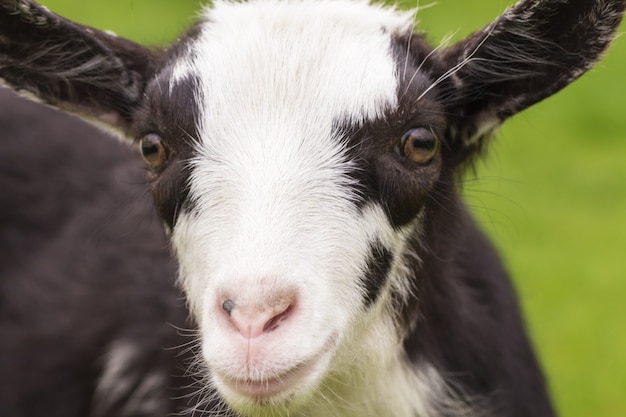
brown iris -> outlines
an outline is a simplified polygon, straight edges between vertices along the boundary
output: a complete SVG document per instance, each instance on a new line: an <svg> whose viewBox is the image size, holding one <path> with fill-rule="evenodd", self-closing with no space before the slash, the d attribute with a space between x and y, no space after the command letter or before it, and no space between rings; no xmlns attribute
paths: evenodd
<svg viewBox="0 0 626 417"><path fill-rule="evenodd" d="M439 140L432 130L425 128L414 128L409 130L401 137L398 149L400 154L414 162L420 164L428 164L433 160L439 148Z"/></svg>
<svg viewBox="0 0 626 417"><path fill-rule="evenodd" d="M144 160L149 167L154 170L160 170L167 161L169 157L169 153L162 139L159 135L152 133L143 137L140 142L140 148Z"/></svg>

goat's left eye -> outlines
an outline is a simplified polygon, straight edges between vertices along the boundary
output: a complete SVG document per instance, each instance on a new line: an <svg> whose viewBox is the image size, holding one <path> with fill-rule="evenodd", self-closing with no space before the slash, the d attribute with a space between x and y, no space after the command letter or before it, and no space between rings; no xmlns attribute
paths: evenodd
<svg viewBox="0 0 626 417"><path fill-rule="evenodd" d="M169 157L169 152L161 137L156 134L148 134L141 139L140 143L140 147L143 158L147 165L152 169L157 170L163 166Z"/></svg>
<svg viewBox="0 0 626 417"><path fill-rule="evenodd" d="M427 164L433 160L439 148L439 140L432 130L425 128L413 128L408 131L401 137L398 149L399 153L410 160L419 164Z"/></svg>

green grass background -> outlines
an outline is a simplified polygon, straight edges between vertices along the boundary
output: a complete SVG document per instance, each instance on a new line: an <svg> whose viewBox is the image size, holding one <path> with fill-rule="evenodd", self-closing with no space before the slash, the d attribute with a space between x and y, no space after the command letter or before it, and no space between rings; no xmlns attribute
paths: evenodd
<svg viewBox="0 0 626 417"><path fill-rule="evenodd" d="M626 139L626 39L618 39L600 64L569 88L508 121L492 143L490 151L474 175L468 176L464 185L466 200L498 246L518 288L530 331L549 378L554 400L561 415L567 417L626 417ZM199 9L198 0L43 0L49 9L76 20L157 47L171 40L189 24ZM422 0L418 20L418 28L429 33L431 44L438 44L449 33L458 39L487 24L513 2L503 0L441 0L434 5Z"/></svg>

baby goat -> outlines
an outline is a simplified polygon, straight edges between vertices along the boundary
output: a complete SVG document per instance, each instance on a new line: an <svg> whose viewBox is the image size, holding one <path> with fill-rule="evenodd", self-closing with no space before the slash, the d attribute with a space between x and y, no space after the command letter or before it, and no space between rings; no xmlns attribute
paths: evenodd
<svg viewBox="0 0 626 417"><path fill-rule="evenodd" d="M152 51L127 40L65 20L29 0L0 0L0 81L19 93L103 127L140 149L149 172L149 188L178 262L178 278L200 336L201 397L193 407L208 415L270 416L492 416L543 417L553 415L541 374L523 328L513 290L493 249L476 227L458 195L457 177L485 145L493 130L507 118L563 88L591 67L609 44L622 17L625 0L522 0L484 29L453 46L432 50L413 30L413 14L354 0L252 0L246 3L217 1L184 36L163 51ZM184 312L168 282L173 270L143 199L129 208L122 208L137 187L124 182L134 170L134 158L86 127L65 118L58 128L49 109L28 106L2 93L2 147L15 150L1 161L13 175L2 178L3 187L10 187L38 166L32 190L48 189L41 204L28 203L21 184L22 205L12 213L20 227L4 238L1 289L2 387L17 397L34 386L32 402L66 384L73 387L54 405L27 415L79 415L160 416L176 409L170 388L184 380L170 379L178 360L161 349L179 343L168 322L184 326ZM32 345L43 333L64 333L70 344ZM11 402L0 394L1 415L17 415L30 404ZM35 270L19 275L10 268L35 258ZM58 355L56 374L35 365L51 363L46 355ZM53 153L42 161L27 159L38 147ZM22 350L38 352L24 365L14 365ZM82 346L90 346L103 357L82 356ZM134 306L125 315L117 306ZM82 269L88 257L88 280Z"/></svg>

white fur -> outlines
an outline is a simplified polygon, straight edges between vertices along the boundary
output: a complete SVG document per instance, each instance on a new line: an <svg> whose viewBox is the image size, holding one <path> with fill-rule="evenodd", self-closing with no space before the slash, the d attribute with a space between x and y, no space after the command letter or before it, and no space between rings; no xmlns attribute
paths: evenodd
<svg viewBox="0 0 626 417"><path fill-rule="evenodd" d="M265 402L273 404L270 415L291 414L295 408L305 415L335 416L393 415L397 417L428 415L430 391L419 392L420 370L408 371L401 353L400 337L388 311L379 304L365 312L361 282L372 242L379 241L397 255L405 250L406 233L394 231L380 206L373 204L360 211L355 207L352 180L347 174L352 167L343 140L332 129L337 120L357 124L382 117L384 111L397 105L397 65L391 52L391 34L412 30L412 15L351 1L259 0L246 3L219 2L205 12L206 22L185 63L175 71L174 85L190 75L200 78L202 89L199 103L201 111L197 155L191 165L190 197L196 210L181 213L171 237L180 262L180 278L201 329L204 357L212 372L212 382L233 408L247 415L262 415L257 402L234 391L224 378L263 380L304 368L295 382ZM297 294L297 308L278 329L248 341L230 325L220 303L220 294L228 294L243 306L258 303L287 288ZM389 297L389 286L401 286L402 263L395 259L392 269L393 278L381 296L383 301ZM408 386L398 391L398 378Z"/></svg>

